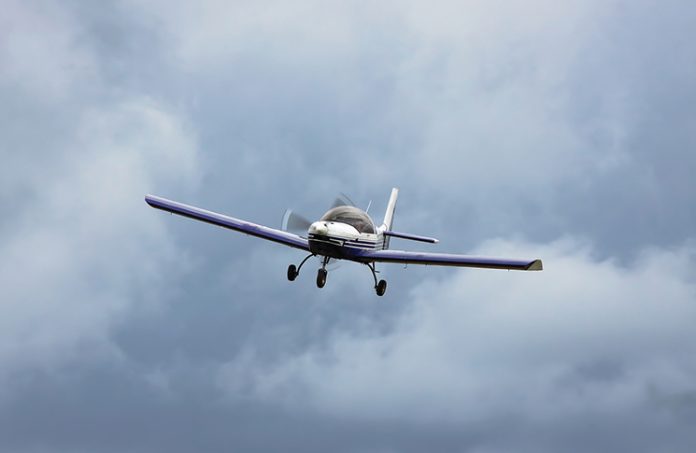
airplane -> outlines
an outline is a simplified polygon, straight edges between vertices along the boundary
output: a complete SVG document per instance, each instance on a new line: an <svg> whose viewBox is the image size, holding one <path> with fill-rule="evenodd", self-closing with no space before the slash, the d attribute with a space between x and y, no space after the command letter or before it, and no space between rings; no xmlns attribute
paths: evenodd
<svg viewBox="0 0 696 453"><path fill-rule="evenodd" d="M317 274L316 282L317 288L324 288L328 273L326 266L332 260L346 260L361 263L370 268L374 281L374 288L378 297L386 293L387 281L377 279L376 263L394 263L533 271L540 271L544 268L540 259L517 259L486 257L440 253L393 250L389 248L391 237L428 243L439 243L435 238L394 231L392 227L399 190L393 187L382 224L377 227L367 212L347 203L339 203L326 212L319 220L308 224L307 233L305 237L290 232L253 223L153 195L146 195L145 200L151 207L292 247L310 253L298 265L290 264L287 270L288 281L294 281L305 263L312 257L320 257L322 265Z"/></svg>

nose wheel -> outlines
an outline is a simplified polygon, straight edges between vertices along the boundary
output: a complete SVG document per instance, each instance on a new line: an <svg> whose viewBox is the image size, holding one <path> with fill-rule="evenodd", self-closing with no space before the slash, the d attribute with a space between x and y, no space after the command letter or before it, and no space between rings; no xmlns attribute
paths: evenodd
<svg viewBox="0 0 696 453"><path fill-rule="evenodd" d="M318 270L316 282L318 288L323 288L325 285L328 273L325 267L328 263L330 259L328 256L324 256L322 260L322 267Z"/></svg>
<svg viewBox="0 0 696 453"><path fill-rule="evenodd" d="M325 285L327 277L327 270L322 268L318 270L316 282L318 288L323 288Z"/></svg>

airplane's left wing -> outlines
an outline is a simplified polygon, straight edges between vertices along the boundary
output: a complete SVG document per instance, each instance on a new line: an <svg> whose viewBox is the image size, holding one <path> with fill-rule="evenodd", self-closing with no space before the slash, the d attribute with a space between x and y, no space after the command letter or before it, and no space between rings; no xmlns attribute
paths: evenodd
<svg viewBox="0 0 696 453"><path fill-rule="evenodd" d="M152 195L146 195L145 200L151 207L219 226L296 248L309 251L309 247L307 239L294 234L245 221L167 199Z"/></svg>
<svg viewBox="0 0 696 453"><path fill-rule="evenodd" d="M542 261L538 259L529 260L487 257L451 254L389 250L368 250L360 253L359 257L361 261L430 265L484 268L500 269L534 271L539 271L543 269Z"/></svg>

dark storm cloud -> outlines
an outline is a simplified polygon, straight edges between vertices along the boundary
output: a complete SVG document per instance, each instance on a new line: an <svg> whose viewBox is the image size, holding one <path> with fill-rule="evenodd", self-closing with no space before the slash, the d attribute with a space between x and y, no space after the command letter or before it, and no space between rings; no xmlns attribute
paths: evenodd
<svg viewBox="0 0 696 453"><path fill-rule="evenodd" d="M650 3L536 1L432 6L415 2L385 5L301 3L118 3L98 6L85 2L4 5L2 52L2 207L16 214L2 222L3 283L0 415L0 446L11 451L177 451L206 450L479 451L691 450L693 443L693 335L693 210L687 209L693 193L693 59L689 50L695 9L684 2ZM346 191L379 219L392 184L403 188L397 218L398 228L442 238L441 250L545 257L548 271L537 275L384 267L390 286L386 300L373 297L368 270L348 264L331 273L326 289L315 290L311 266L293 285L283 280L285 266L302 258L299 253L147 209L141 195L152 192L269 225L278 225L285 206L318 217L338 191Z"/></svg>

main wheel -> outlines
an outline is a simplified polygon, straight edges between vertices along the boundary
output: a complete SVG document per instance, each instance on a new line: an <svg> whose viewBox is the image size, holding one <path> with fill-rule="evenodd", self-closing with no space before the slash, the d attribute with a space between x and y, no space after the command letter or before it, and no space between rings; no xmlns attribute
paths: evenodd
<svg viewBox="0 0 696 453"><path fill-rule="evenodd" d="M384 280L380 280L377 285L375 289L378 296L382 296L385 294L387 286L387 282Z"/></svg>
<svg viewBox="0 0 696 453"><path fill-rule="evenodd" d="M323 288L325 285L327 277L327 271L324 269L319 269L318 271L316 283L318 288Z"/></svg>
<svg viewBox="0 0 696 453"><path fill-rule="evenodd" d="M294 281L298 275L297 269L295 265L292 264L288 266L287 272L287 277L289 281Z"/></svg>

